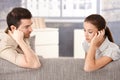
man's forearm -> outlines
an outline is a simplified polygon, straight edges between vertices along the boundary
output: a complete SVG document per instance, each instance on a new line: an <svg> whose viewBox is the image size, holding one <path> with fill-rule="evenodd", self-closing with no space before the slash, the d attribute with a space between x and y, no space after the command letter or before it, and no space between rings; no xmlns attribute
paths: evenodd
<svg viewBox="0 0 120 80"><path fill-rule="evenodd" d="M40 62L38 58L38 57L34 52L24 41L20 41L19 44L19 45L23 51L24 53L23 52L25 59L26 63L31 66L40 66Z"/></svg>

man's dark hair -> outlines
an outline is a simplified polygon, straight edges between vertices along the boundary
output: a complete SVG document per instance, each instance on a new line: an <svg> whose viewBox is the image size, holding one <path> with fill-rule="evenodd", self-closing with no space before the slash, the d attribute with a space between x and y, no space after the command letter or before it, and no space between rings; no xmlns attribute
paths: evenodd
<svg viewBox="0 0 120 80"><path fill-rule="evenodd" d="M18 28L20 24L20 20L23 19L31 19L32 15L30 11L28 9L20 7L16 7L14 8L8 13L7 17L7 21L8 29L11 30L10 26L13 25L17 28Z"/></svg>

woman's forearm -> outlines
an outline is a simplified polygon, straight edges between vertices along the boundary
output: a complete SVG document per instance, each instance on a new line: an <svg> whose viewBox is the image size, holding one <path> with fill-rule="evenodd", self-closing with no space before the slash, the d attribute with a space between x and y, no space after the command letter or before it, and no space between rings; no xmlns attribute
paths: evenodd
<svg viewBox="0 0 120 80"><path fill-rule="evenodd" d="M86 71L90 71L94 69L95 65L95 58L96 48L97 50L96 46L92 45L91 45L88 51L86 56L84 68Z"/></svg>

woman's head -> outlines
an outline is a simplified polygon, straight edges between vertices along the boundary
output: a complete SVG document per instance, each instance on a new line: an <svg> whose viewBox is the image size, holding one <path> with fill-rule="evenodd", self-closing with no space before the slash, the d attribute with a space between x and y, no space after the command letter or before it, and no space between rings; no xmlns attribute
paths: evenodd
<svg viewBox="0 0 120 80"><path fill-rule="evenodd" d="M93 38L96 33L98 33L98 31L104 30L105 32L105 36L107 36L110 41L113 42L113 41L110 30L109 29L106 25L106 21L105 20L101 15L97 14L91 14L93 15L89 15L89 16L85 18L84 22L84 26L85 36L87 41L90 42L92 38Z"/></svg>

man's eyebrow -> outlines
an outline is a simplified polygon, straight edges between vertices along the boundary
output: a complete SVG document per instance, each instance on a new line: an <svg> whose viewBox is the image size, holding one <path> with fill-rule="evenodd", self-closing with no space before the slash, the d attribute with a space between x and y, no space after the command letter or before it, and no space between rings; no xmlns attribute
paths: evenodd
<svg viewBox="0 0 120 80"><path fill-rule="evenodd" d="M34 22L31 22L31 26L33 23Z"/></svg>
<svg viewBox="0 0 120 80"><path fill-rule="evenodd" d="M30 23L32 24L27 25L25 26L30 26L34 23Z"/></svg>

